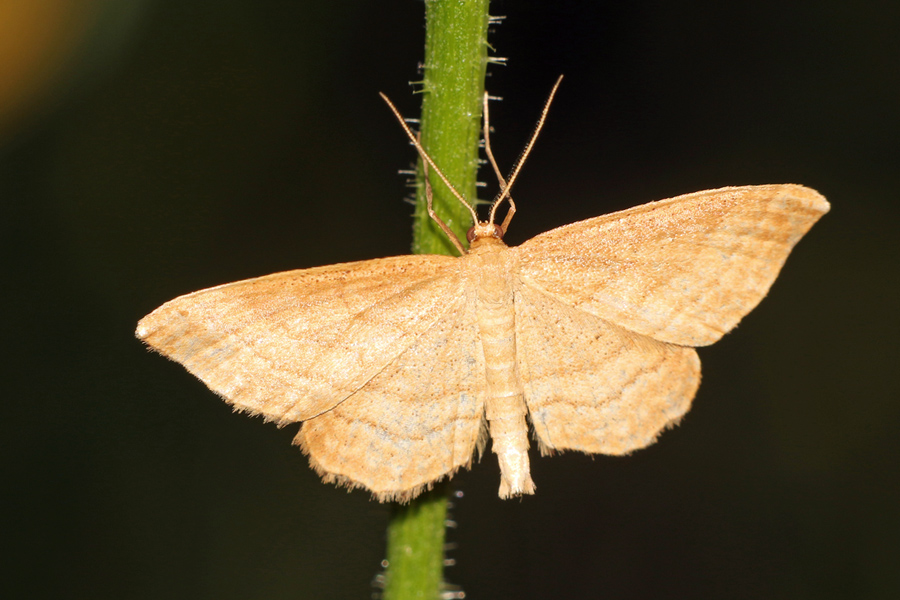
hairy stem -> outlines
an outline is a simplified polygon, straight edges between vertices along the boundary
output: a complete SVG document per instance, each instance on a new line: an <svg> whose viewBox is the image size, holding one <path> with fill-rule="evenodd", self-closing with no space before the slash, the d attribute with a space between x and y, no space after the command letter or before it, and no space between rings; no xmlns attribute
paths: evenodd
<svg viewBox="0 0 900 600"><path fill-rule="evenodd" d="M388 532L388 565L385 575L385 586L383 598L387 600L439 599L443 587L444 537L447 509L447 484L440 484L432 490L418 497L406 505L394 505Z"/></svg>
<svg viewBox="0 0 900 600"><path fill-rule="evenodd" d="M488 0L467 0L452 2L444 0L426 0L426 36L424 78L422 82L423 101L420 128L422 145L459 192L474 205L476 198L482 99L487 61ZM387 569L385 575L384 600L440 599L443 587L444 541L449 485L439 484L431 491L418 497L406 505L395 505L388 530ZM454 245L427 214L421 159L418 171L418 188L414 221L413 253L454 254ZM470 212L450 192L434 172L429 172L433 193L435 211L464 244L466 231L472 225Z"/></svg>
<svg viewBox="0 0 900 600"><path fill-rule="evenodd" d="M459 2L428 0L426 4L426 38L424 76L422 87L423 98L420 129L422 145L459 192L473 205L477 198L476 188L484 81L487 61L488 0L467 0ZM413 252L428 254L454 254L453 244L427 214L421 163L420 159L419 182L414 223ZM465 244L465 233L472 225L470 213L452 194L434 172L429 172L434 198L435 211Z"/></svg>

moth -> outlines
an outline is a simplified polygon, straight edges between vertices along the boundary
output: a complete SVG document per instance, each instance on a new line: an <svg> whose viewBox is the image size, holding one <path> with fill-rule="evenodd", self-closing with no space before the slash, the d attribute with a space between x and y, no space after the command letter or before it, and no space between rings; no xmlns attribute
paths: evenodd
<svg viewBox="0 0 900 600"><path fill-rule="evenodd" d="M303 422L295 440L325 482L368 489L379 501L407 501L481 456L489 437L500 466L500 498L535 493L529 465L529 424L541 454L572 450L593 454L623 455L652 444L661 431L677 423L689 409L701 379L696 347L712 344L729 331L764 298L794 245L830 207L824 197L810 188L792 184L728 187L683 195L559 227L510 248L502 240L516 207L508 193L522 165L521 159L507 182L500 174L490 150L485 97L485 151L502 185L487 222L475 218L467 250L433 211L428 187L429 213L460 251L461 256L425 255L398 256L284 272L193 292L165 303L140 321L135 334L154 350L179 363L235 408L283 425ZM462 202L468 205L430 158L391 103L387 102L420 154ZM528 154L546 117L555 86L522 159ZM506 199L510 206L503 224L495 224L496 208Z"/></svg>

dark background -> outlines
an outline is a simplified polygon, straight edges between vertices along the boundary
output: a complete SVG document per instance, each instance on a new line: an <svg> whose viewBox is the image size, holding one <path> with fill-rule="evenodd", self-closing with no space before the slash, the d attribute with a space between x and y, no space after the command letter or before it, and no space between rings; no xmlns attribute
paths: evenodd
<svg viewBox="0 0 900 600"><path fill-rule="evenodd" d="M2 262L2 545L0 592L5 598L369 598L382 555L389 508L319 481L291 440L293 433L235 413L180 367L146 351L133 336L136 320L166 300L203 287L282 270L405 253L410 245L410 211L400 175L415 157L377 93L384 90L410 116L419 102L406 82L421 78L424 5L413 0L368 2L46 0L0 7L0 254ZM654 446L625 459L569 454L532 460L537 496L506 502L495 497L500 474L493 454L452 482L465 496L456 502L449 579L473 598L896 598L900 593L900 398L898 392L898 191L900 187L900 4L893 2L497 2L492 13L508 16L489 38L508 66L490 66L488 89L506 100L493 104L496 155L507 167L519 155L555 77L567 75L546 128L516 188L520 208L507 241L514 244L561 224L672 195L725 185L794 182L820 189L834 206L795 250L769 297L736 331L701 353L705 377L692 412Z"/></svg>

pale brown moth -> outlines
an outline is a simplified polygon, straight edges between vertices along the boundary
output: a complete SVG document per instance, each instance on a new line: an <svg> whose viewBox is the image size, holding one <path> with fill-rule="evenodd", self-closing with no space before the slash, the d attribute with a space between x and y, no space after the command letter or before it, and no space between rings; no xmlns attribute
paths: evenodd
<svg viewBox="0 0 900 600"><path fill-rule="evenodd" d="M620 455L651 445L662 430L677 423L689 408L700 381L700 363L694 347L713 344L764 298L794 245L829 208L827 201L813 189L791 184L730 187L692 193L567 225L539 235L515 248L501 241L515 209L508 192L522 165L521 159L506 183L490 152L485 98L485 150L502 186L487 221L474 220L468 252L430 207L428 211L461 252L458 258L436 255L399 256L285 272L202 290L169 301L138 322L137 336L155 350L180 363L238 410L258 414L280 425L303 422L296 440L324 481L369 489L378 500L406 501L471 463L490 437L501 468L501 498L534 493L528 458L530 424L542 455L565 450ZM425 162L463 202L392 105L388 103ZM494 225L497 206L505 199L511 204L503 225ZM555 86L522 159L528 154L545 119Z"/></svg>

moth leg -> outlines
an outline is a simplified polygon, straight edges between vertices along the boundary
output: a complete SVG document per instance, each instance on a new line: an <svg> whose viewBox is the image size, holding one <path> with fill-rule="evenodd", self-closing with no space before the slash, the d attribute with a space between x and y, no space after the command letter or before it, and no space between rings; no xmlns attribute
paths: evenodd
<svg viewBox="0 0 900 600"><path fill-rule="evenodd" d="M422 161L423 169L423 175L425 187L425 191L427 202L427 210L431 219L435 221L462 255L466 254L466 250L462 245L454 232L439 218L433 209L433 193L428 174L428 161Z"/></svg>

